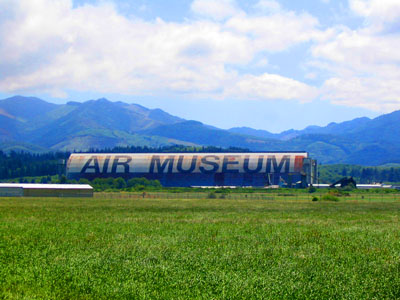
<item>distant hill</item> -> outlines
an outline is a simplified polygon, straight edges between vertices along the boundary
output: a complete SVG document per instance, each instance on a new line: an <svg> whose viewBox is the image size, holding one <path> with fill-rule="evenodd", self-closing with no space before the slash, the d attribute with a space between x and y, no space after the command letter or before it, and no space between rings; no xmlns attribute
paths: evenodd
<svg viewBox="0 0 400 300"><path fill-rule="evenodd" d="M322 134L339 135L343 135L348 134L355 131L368 123L371 119L365 117L361 118L357 118L350 121L346 121L341 123L337 123L333 122L324 127L318 126L313 125L309 126L302 130L295 130L291 129L277 134L271 133L265 130L259 130L247 127L237 127L229 129L228 131L243 134L255 136L263 138L273 139L288 140L304 135L309 134Z"/></svg>
<svg viewBox="0 0 400 300"><path fill-rule="evenodd" d="M112 102L105 99L91 100L83 103L69 102L64 105L51 104L36 98L16 96L11 98L0 100L0 130L1 148L5 149L5 145L10 145L11 140L16 145L22 142L25 146L30 144L36 146L31 148L63 150L85 150L93 147L100 148L136 144L144 146L158 146L174 144L192 145L186 142L162 137L145 136L137 133L137 131L182 121L183 119L173 116L159 109L151 110L139 105L119 102ZM21 147L14 146L19 150Z"/></svg>
<svg viewBox="0 0 400 300"><path fill-rule="evenodd" d="M167 137L191 142L198 145L211 145L223 147L228 147L232 146L236 147L247 148L251 150L257 150L261 151L269 149L272 150L278 150L283 149L283 144L281 141L273 139L266 139L253 136L234 133L228 131L207 126L197 121L185 121L179 123L163 125L150 129L142 131L142 133L147 135Z"/></svg>
<svg viewBox="0 0 400 300"><path fill-rule="evenodd" d="M86 150L92 148L107 148L130 145L156 147L177 144L228 147L240 147L255 151L307 151L324 164L341 163L368 165L376 165L400 163L400 110L373 119L360 118L340 123L331 123L325 127L317 126L309 126L302 130L290 130L279 133L272 133L247 127L239 127L223 130L197 121L187 120L171 115L160 109L149 109L140 105L121 102L112 102L106 99L90 100L82 103L71 101L63 105L54 104L32 97L15 96L0 101L0 149L7 151L14 150L34 151L59 150Z"/></svg>
<svg viewBox="0 0 400 300"><path fill-rule="evenodd" d="M279 134L274 134L268 131L264 130L260 130L247 127L235 127L227 130L230 132L246 135L253 136L261 138L272 139L279 139Z"/></svg>
<svg viewBox="0 0 400 300"><path fill-rule="evenodd" d="M32 121L38 118L55 109L58 105L50 103L35 97L29 97L15 96L0 101L0 110L7 113L9 117L14 118L22 122Z"/></svg>

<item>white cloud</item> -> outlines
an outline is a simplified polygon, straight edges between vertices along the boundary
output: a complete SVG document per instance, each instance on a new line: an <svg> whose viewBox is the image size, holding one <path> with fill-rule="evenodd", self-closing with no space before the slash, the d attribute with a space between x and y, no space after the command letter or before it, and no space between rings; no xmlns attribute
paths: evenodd
<svg viewBox="0 0 400 300"><path fill-rule="evenodd" d="M162 95L166 93L178 96L182 94L191 97L258 99L263 100L276 99L308 101L318 96L338 104L360 107L381 111L389 111L400 107L400 33L392 28L400 15L400 0L349 0L349 9L365 19L365 24L355 30L342 25L321 31L318 19L308 13L287 11L275 0L261 0L255 5L258 10L255 14L243 11L234 0L194 0L190 8L197 18L180 22L166 22L161 19L146 21L139 18L129 18L120 14L112 4L102 1L96 4L73 7L71 0L0 0L0 91L12 93L23 92L46 92L58 97L65 97L68 90L135 95ZM269 54L283 52L302 43L311 43L312 68L306 69L303 79L327 78L319 92L316 88L295 79L272 73L275 62ZM251 73L252 68L257 68L257 74Z"/></svg>
<svg viewBox="0 0 400 300"><path fill-rule="evenodd" d="M360 30L356 30L344 29L333 38L333 39L315 46L312 51L315 57L321 57L330 60L334 62L343 64L355 71L369 71L376 70L377 67L387 64L394 64L400 62L400 52L397 50L400 45L400 35L376 35L371 33L368 29Z"/></svg>
<svg viewBox="0 0 400 300"><path fill-rule="evenodd" d="M229 19L226 23L226 27L233 30L239 34L244 35L252 39L253 46L256 51L266 51L273 52L282 51L287 49L294 45L301 43L319 39L324 39L329 33L329 31L323 32L317 29L319 24L317 19L308 14L305 13L298 15L293 12L282 12L266 16L249 17L247 16L236 16Z"/></svg>
<svg viewBox="0 0 400 300"><path fill-rule="evenodd" d="M400 46L400 35L378 35L372 34L370 30L366 29L353 31L348 29L343 31L330 41L315 46L312 51L313 55L320 60L320 65L325 73L329 72L333 76L324 82L322 94L325 98L339 104L362 107L377 111L387 112L396 109L400 109L400 54L397 50Z"/></svg>
<svg viewBox="0 0 400 300"><path fill-rule="evenodd" d="M240 79L237 83L228 93L231 97L234 96L240 98L245 98L251 96L252 99L268 99L299 100L303 102L310 101L318 95L318 90L301 82L289 78L274 74L265 73L259 76L251 75L247 75Z"/></svg>
<svg viewBox="0 0 400 300"><path fill-rule="evenodd" d="M326 81L323 88L323 92L326 97L336 104L361 107L377 111L388 111L388 112L399 109L400 105L400 91L399 78L391 79L390 78L362 77L345 77L341 78L332 78Z"/></svg>
<svg viewBox="0 0 400 300"><path fill-rule="evenodd" d="M7 17L0 20L0 90L6 92L35 91L64 96L66 90L89 91L135 95L172 93L178 95L183 93L192 97L200 95L217 98L232 96L232 86L238 85L243 98L271 99L275 97L285 99L306 99L312 89L298 81L272 74L265 74L259 77L238 72L234 66L244 67L256 60L260 53L286 50L293 45L313 40L325 39L326 33L317 29L318 21L310 15L283 11L267 16L250 16L237 9L235 3L230 1L219 1L206 11L206 0L193 2L192 10L213 17L179 23L160 20L150 21L128 18L118 13L114 6L104 2L94 5L86 5L73 8L70 0L19 0L0 3L0 11L7 11ZM215 21L225 17L226 21ZM253 84L258 88L251 88Z"/></svg>
<svg viewBox="0 0 400 300"><path fill-rule="evenodd" d="M350 8L356 13L361 16L370 18L386 22L390 22L400 18L400 1L396 0L349 0Z"/></svg>
<svg viewBox="0 0 400 300"><path fill-rule="evenodd" d="M233 0L194 0L191 5L191 10L195 13L201 16L205 17L209 17L216 20L222 20L237 14L241 12L240 11Z"/></svg>
<svg viewBox="0 0 400 300"><path fill-rule="evenodd" d="M400 2L388 0L369 0L365 1L359 0L349 0L350 8L361 16L365 17L364 25L356 29L352 29L342 26L336 28L336 33L329 39L322 41L312 47L312 56L317 59L312 64L320 68L325 75L330 75L323 85L321 92L324 98L338 104L366 108L377 111L386 112L400 108L400 51L400 33L388 31L388 23L395 20L400 14Z"/></svg>
<svg viewBox="0 0 400 300"><path fill-rule="evenodd" d="M255 8L260 10L264 12L277 12L281 10L282 8L278 1L272 0L260 0L260 1L256 3Z"/></svg>

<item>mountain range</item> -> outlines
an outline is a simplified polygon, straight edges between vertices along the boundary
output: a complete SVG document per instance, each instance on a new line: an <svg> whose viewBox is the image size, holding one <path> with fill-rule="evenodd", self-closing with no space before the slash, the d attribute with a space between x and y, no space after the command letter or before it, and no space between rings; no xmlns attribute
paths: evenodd
<svg viewBox="0 0 400 300"><path fill-rule="evenodd" d="M254 151L308 151L312 157L325 164L340 163L367 165L378 165L390 163L400 163L400 110L371 119L364 117L340 123L331 123L325 127L317 126L310 126L302 130L289 130L277 134L262 130L258 130L247 127L239 127L223 130L197 121L187 120L171 115L160 109L149 109L140 105L121 102L112 102L104 98L82 102L69 102L65 104L53 104L38 98L15 96L0 101L0 149L4 151L17 150L38 152L53 150L86 150L90 148L106 148L131 145L155 147L177 144L199 146L241 147Z"/></svg>

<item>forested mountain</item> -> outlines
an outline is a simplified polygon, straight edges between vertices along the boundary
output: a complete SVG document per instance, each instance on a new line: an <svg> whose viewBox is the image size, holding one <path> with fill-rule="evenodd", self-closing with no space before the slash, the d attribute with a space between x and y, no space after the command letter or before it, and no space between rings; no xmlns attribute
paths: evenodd
<svg viewBox="0 0 400 300"><path fill-rule="evenodd" d="M188 145L211 145L228 147L230 146L243 147L255 150L262 150L273 147L278 150L280 142L275 140L268 141L264 139L236 134L194 121L188 121L171 115L159 109L148 109L139 105L120 102L112 102L105 99L91 100L83 103L69 102L64 105L54 105L47 109L42 109L31 118L21 118L17 108L21 107L33 100L38 107L44 107L47 102L34 98L27 98L18 96L0 101L0 108L3 112L4 122L0 123L1 137L4 145L12 145L11 141L23 143L23 148L29 148L29 143L34 147L42 147L46 149L63 150L85 150L89 148L100 148L131 145L156 147L175 144ZM17 109L11 109L9 104L14 102ZM13 147L3 148L5 150L15 149Z"/></svg>
<svg viewBox="0 0 400 300"><path fill-rule="evenodd" d="M151 110L139 105L119 102L111 102L105 99L92 100L82 103L72 102L62 105L50 104L40 99L17 96L0 101L0 137L2 149L9 150L22 148L34 150L38 148L60 150L83 150L93 147L100 148L134 144L152 146L158 146L172 144L191 144L184 141L142 135L135 132L165 124L177 123L183 120L158 109Z"/></svg>
<svg viewBox="0 0 400 300"><path fill-rule="evenodd" d="M106 99L91 100L81 103L71 101L61 105L49 103L37 98L17 96L0 101L0 147L3 151L18 150L40 152L51 150L86 150L90 148L109 148L119 146L137 146L158 147L178 144L193 146L241 147L254 151L307 151L324 164L342 163L366 165L379 165L387 163L400 163L400 110L373 119L360 118L340 123L331 123L325 127L310 126L302 130L290 130L277 134L245 127L241 127L224 130L195 121L183 119L169 114L159 109L149 109L140 105L120 102L112 102Z"/></svg>

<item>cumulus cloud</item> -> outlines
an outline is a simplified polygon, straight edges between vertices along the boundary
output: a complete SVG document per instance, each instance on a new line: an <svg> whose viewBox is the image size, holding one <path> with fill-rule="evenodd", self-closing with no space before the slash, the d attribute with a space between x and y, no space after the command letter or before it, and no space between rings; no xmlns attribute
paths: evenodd
<svg viewBox="0 0 400 300"><path fill-rule="evenodd" d="M213 19L220 20L225 19L232 16L237 14L242 13L233 0L194 0L191 5L191 9L194 13L204 17L209 17Z"/></svg>
<svg viewBox="0 0 400 300"><path fill-rule="evenodd" d="M0 12L6 11L5 17L0 19L0 90L7 92L32 91L46 92L63 97L66 90L89 91L135 95L172 93L176 95L183 94L194 97L201 95L218 98L231 96L232 86L237 85L243 98L271 99L275 97L285 99L305 99L309 97L311 88L300 82L280 76L271 74L256 76L239 72L234 66L245 66L253 62L261 52L283 51L296 44L314 40L326 39L326 33L318 30L318 21L309 14L280 11L268 16L251 16L238 9L234 2L226 0L213 1L195 0L192 5L192 10L202 17L182 22L166 22L161 19L146 21L139 18L129 18L118 13L115 7L107 2L74 7L69 0L19 0L0 2Z"/></svg>
<svg viewBox="0 0 400 300"><path fill-rule="evenodd" d="M274 74L265 73L259 76L251 75L247 75L240 79L234 87L227 91L231 97L248 98L250 94L250 99L274 99L291 100L296 99L305 102L313 100L318 94L318 90L315 88L293 79Z"/></svg>
<svg viewBox="0 0 400 300"><path fill-rule="evenodd" d="M260 10L264 12L276 12L281 10L282 8L279 2L278 2L274 0L260 0L260 1L256 3L255 8Z"/></svg>
<svg viewBox="0 0 400 300"><path fill-rule="evenodd" d="M356 72L359 71L376 71L381 66L394 64L400 62L400 54L397 50L400 45L400 35L376 35L371 33L368 29L360 30L351 30L347 28L336 35L333 39L315 46L312 51L315 57L322 57L330 60L336 63L341 63Z"/></svg>
<svg viewBox="0 0 400 300"><path fill-rule="evenodd" d="M349 0L349 9L366 20L361 27L351 29L342 25L321 30L318 19L306 12L287 11L275 0L260 0L255 5L256 13L246 12L233 0L193 0L191 10L195 18L179 22L167 22L161 19L150 21L122 15L110 2L101 1L81 6L74 7L71 0L0 0L0 91L12 93L23 92L47 92L56 97L65 97L68 90L135 95L182 95L186 97L231 98L269 100L274 99L308 101L320 96L336 104L362 107L379 111L388 111L400 108L400 35L397 29L400 13L400 2L396 0ZM293 46L306 43L310 44L311 68L306 69L303 78L316 80L321 72L326 79L319 88L305 84L298 78L289 78L273 72L270 54L290 51ZM250 66L258 68L256 73L252 73Z"/></svg>
<svg viewBox="0 0 400 300"><path fill-rule="evenodd" d="M388 111L388 112L399 109L400 103L400 91L399 78L393 78L358 77L353 77L331 78L325 82L323 89L324 95L335 103L341 105L362 107L368 109L378 111Z"/></svg>
<svg viewBox="0 0 400 300"><path fill-rule="evenodd" d="M396 0L350 0L349 3L352 10L357 14L361 16L370 18L381 21L390 22L400 19L400 1Z"/></svg>
<svg viewBox="0 0 400 300"><path fill-rule="evenodd" d="M255 50L258 51L266 51L273 52L282 51L287 49L294 45L316 39L324 39L328 32L323 32L317 29L318 25L318 20L310 15L305 13L298 15L293 12L282 12L266 16L255 16L251 17L245 16L235 16L229 19L226 23L227 28L241 35L252 37L251 41Z"/></svg>
<svg viewBox="0 0 400 300"><path fill-rule="evenodd" d="M400 108L400 54L398 50L400 46L400 33L389 30L392 26L389 22L394 22L400 15L400 2L396 0L349 0L349 7L356 13L365 18L364 24L358 28L354 29L342 26L336 28L336 33L326 40L321 41L312 47L312 56L318 60L313 62L313 66L317 66L330 76L322 86L321 93L324 98L338 104L362 107L373 110L387 112Z"/></svg>

